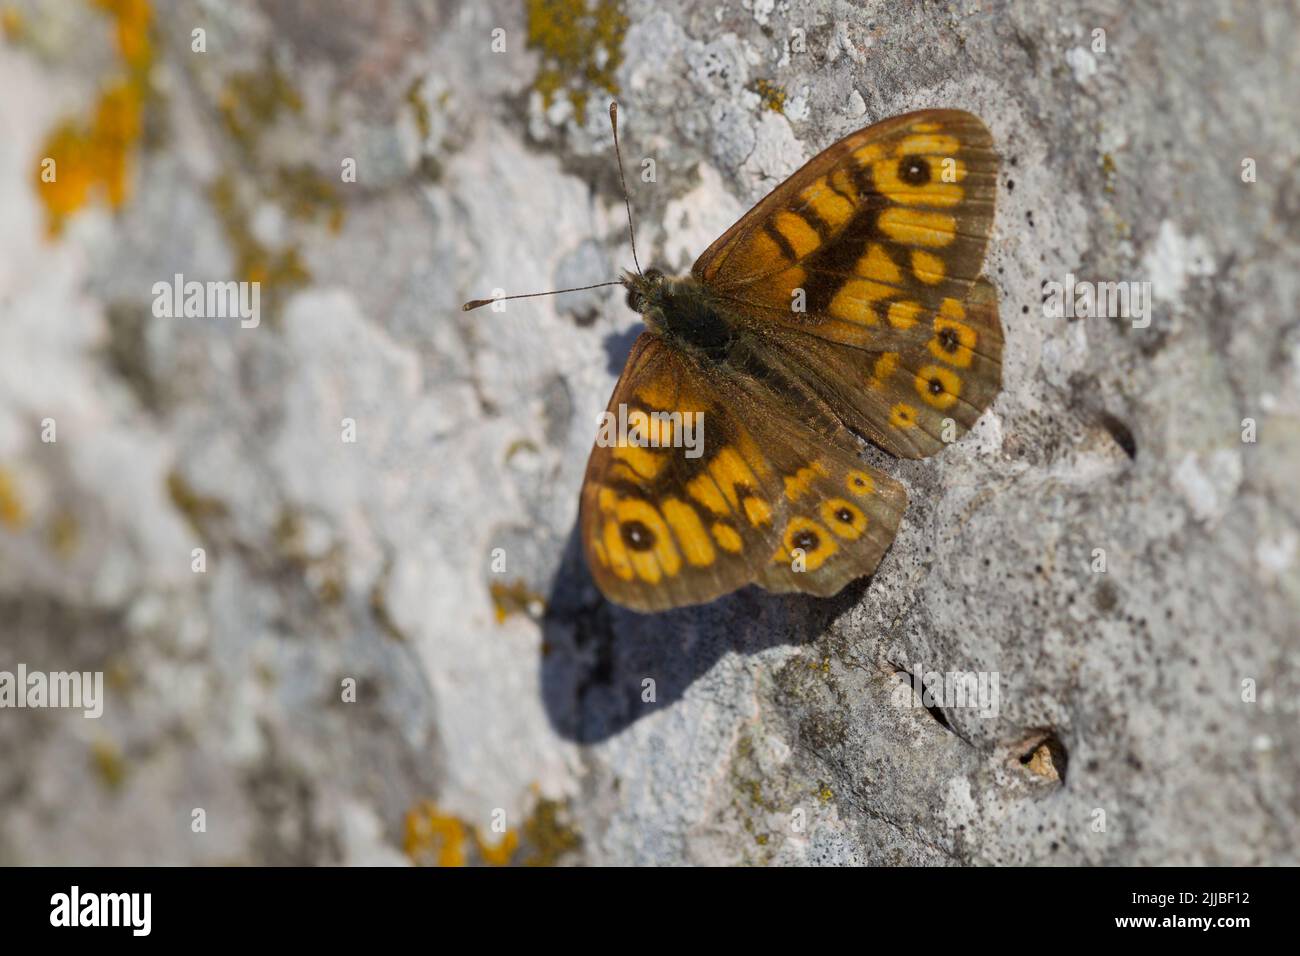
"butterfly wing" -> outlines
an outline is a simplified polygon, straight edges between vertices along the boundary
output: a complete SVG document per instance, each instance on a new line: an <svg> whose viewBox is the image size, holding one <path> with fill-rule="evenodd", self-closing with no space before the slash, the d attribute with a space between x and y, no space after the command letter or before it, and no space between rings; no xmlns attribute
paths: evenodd
<svg viewBox="0 0 1300 956"><path fill-rule="evenodd" d="M778 592L798 590L822 596L834 594L851 580L872 573L892 541L907 501L902 485L859 460L856 439L825 409L817 429L793 418L795 406L760 380L701 365L648 332L637 340L609 404L607 421L663 413L648 430L662 447L646 447L633 440L598 442L589 460L581 498L580 530L587 562L601 591L614 602L642 612L706 602L752 582ZM685 446L687 420L672 413L701 413L694 434L703 438L697 458L669 444L680 428Z"/></svg>
<svg viewBox="0 0 1300 956"><path fill-rule="evenodd" d="M979 279L993 219L998 161L988 130L976 116L957 110L929 110L897 117L852 134L818 155L772 192L705 251L691 273L740 316L757 325L796 356L807 353L807 379L850 427L894 455L911 458L933 454L971 426L1000 390L1002 338L994 289Z"/></svg>
<svg viewBox="0 0 1300 956"><path fill-rule="evenodd" d="M986 279L979 278L964 302L950 301L920 326L895 334L886 350L870 350L848 347L788 327L774 327L767 336L773 347L789 356L788 364L811 390L833 408L848 427L898 458L921 458L935 453L968 431L992 403L1001 388L1002 333L998 315L996 292Z"/></svg>

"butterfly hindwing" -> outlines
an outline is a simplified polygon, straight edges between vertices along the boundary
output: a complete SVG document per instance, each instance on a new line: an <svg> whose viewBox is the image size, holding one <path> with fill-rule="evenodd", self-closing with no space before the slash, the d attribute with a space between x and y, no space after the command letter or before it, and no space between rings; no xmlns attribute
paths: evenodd
<svg viewBox="0 0 1300 956"><path fill-rule="evenodd" d="M771 590L833 595L851 580L871 573L891 543L907 501L902 485L858 459L856 440L839 425L815 430L792 415L793 407L763 382L720 368L707 368L648 333L638 340L609 404L609 416L662 413L649 429L663 447L646 447L635 441L596 445L589 460L582 496L580 526L587 562L600 589L619 604L645 612L707 601L752 582ZM689 458L686 448L670 445L672 431L684 421L672 414L703 412L696 424L701 455Z"/></svg>
<svg viewBox="0 0 1300 956"><path fill-rule="evenodd" d="M1000 392L1003 341L995 289L981 277L964 302L948 301L936 314L924 316L915 327L895 337L887 349L871 350L845 347L808 334L783 328L770 329L768 336L774 347L792 358L786 362L849 428L898 458L928 457L967 433Z"/></svg>

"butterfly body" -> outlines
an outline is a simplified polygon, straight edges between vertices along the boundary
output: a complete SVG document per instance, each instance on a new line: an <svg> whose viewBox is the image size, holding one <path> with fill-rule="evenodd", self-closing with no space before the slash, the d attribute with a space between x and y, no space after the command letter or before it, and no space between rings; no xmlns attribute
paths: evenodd
<svg viewBox="0 0 1300 956"><path fill-rule="evenodd" d="M751 582L774 591L829 595L874 570L892 542L907 502L901 484L860 459L861 438L900 458L933 455L971 426L1000 390L1002 339L995 291L980 274L992 221L997 160L988 131L974 115L954 110L930 110L886 120L836 142L787 179L706 250L686 276L625 274L629 303L646 321L607 409L640 427L594 447L583 484L580 525L587 562L602 593L623 606L646 612L708 601Z"/></svg>
<svg viewBox="0 0 1300 956"><path fill-rule="evenodd" d="M659 336L671 347L681 350L706 362L726 363L741 331L735 316L728 313L723 303L703 284L691 277L662 277L652 271L646 280L629 286L630 298L641 305L642 317L649 333Z"/></svg>

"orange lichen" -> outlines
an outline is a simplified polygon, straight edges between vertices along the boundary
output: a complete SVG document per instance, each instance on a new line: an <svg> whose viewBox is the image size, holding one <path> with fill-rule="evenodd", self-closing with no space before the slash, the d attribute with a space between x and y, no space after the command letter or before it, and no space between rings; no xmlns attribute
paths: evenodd
<svg viewBox="0 0 1300 956"><path fill-rule="evenodd" d="M538 796L530 816L517 828L509 828L500 834L486 834L476 827L453 815L443 812L433 801L419 801L405 816L403 849L407 856L417 865L456 866L476 865L499 866L515 865L534 866L553 866L560 857L577 849L582 841L577 832L561 820L563 809L561 804Z"/></svg>
<svg viewBox="0 0 1300 956"><path fill-rule="evenodd" d="M25 23L22 12L12 7L5 7L0 13L0 30L6 39L12 42L17 42L25 36Z"/></svg>
<svg viewBox="0 0 1300 956"><path fill-rule="evenodd" d="M456 817L441 813L433 802L424 801L407 812L405 820L404 852L416 865L433 865L445 867L458 867L466 865L466 826Z"/></svg>
<svg viewBox="0 0 1300 956"><path fill-rule="evenodd" d="M564 93L573 107L575 117L580 124L585 122L587 104L592 92L601 91L613 95L619 92L616 75L623 59L622 43L629 23L620 0L597 0L590 5L582 0L526 0L528 30L525 46L540 52L540 62L534 87L541 95L545 106L549 109L557 94Z"/></svg>
<svg viewBox="0 0 1300 956"><path fill-rule="evenodd" d="M477 829L473 833L478 852L484 863L493 866L502 866L509 865L519 845L519 835L514 829L508 829L496 844L489 844L479 833Z"/></svg>
<svg viewBox="0 0 1300 956"><path fill-rule="evenodd" d="M147 0L92 0L92 5L107 12L113 19L116 43L125 74L106 83L88 119L66 119L55 126L46 139L35 164L35 187L45 207L47 236L60 236L68 217L85 206L100 190L111 208L120 208L129 197L131 165L141 135L143 109L148 93L148 75L154 54L149 36L152 13Z"/></svg>
<svg viewBox="0 0 1300 956"><path fill-rule="evenodd" d="M524 581L518 580L508 584L495 582L490 585L490 590L496 623L501 625L512 614L523 614L531 616L539 616L545 610L545 599L540 595L530 590Z"/></svg>
<svg viewBox="0 0 1300 956"><path fill-rule="evenodd" d="M0 525L16 530L22 527L26 522L27 513L18 494L15 483L7 470L0 468Z"/></svg>

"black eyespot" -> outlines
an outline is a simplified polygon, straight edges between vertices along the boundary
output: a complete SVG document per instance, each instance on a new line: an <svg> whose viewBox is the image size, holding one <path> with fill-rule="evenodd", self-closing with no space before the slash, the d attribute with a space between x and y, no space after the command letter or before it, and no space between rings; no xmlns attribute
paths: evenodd
<svg viewBox="0 0 1300 956"><path fill-rule="evenodd" d="M929 164L924 158L917 156L908 156L900 160L898 174L900 179L909 185L918 186L928 183L931 177L931 172Z"/></svg>
<svg viewBox="0 0 1300 956"><path fill-rule="evenodd" d="M841 522L847 524L851 524L853 520L853 514L848 508L842 507L835 512L835 517Z"/></svg>
<svg viewBox="0 0 1300 956"><path fill-rule="evenodd" d="M944 387L942 382L937 377L930 380L928 384L929 391L933 395L937 395L944 392Z"/></svg>
<svg viewBox="0 0 1300 956"><path fill-rule="evenodd" d="M633 311L640 313L644 305L644 298L639 292L634 289L629 288L627 292L626 299L627 306Z"/></svg>
<svg viewBox="0 0 1300 956"><path fill-rule="evenodd" d="M960 344L957 334L953 328L945 328L937 336L940 345L945 351L952 352L956 352Z"/></svg>
<svg viewBox="0 0 1300 956"><path fill-rule="evenodd" d="M814 531L808 530L799 530L791 539L794 547L802 550L806 553L815 551L819 545L819 537Z"/></svg>
<svg viewBox="0 0 1300 956"><path fill-rule="evenodd" d="M621 527L621 535L627 546L637 551L646 551L652 549L655 543L655 537L652 531L639 521L634 520L623 523Z"/></svg>

